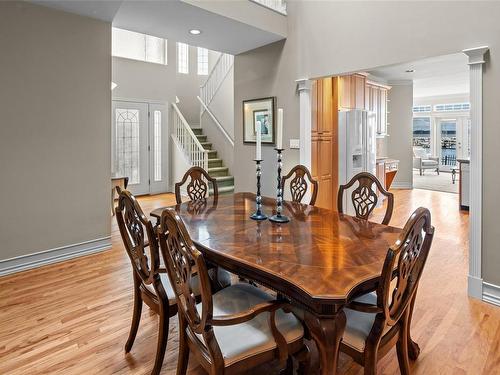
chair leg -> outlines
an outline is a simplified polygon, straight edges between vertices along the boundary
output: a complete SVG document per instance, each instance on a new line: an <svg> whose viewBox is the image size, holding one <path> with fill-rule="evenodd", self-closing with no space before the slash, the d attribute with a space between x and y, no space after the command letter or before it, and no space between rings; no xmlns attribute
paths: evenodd
<svg viewBox="0 0 500 375"><path fill-rule="evenodd" d="M160 314L158 335L156 356L154 365L151 375L158 375L160 372L162 367L167 344L168 340L169 320L168 311L168 307L166 308L160 308Z"/></svg>
<svg viewBox="0 0 500 375"><path fill-rule="evenodd" d="M399 365L401 374L404 375L410 375L409 357L408 348L408 313L405 313L405 316L402 321L397 344L396 346Z"/></svg>
<svg viewBox="0 0 500 375"><path fill-rule="evenodd" d="M139 325L142 311L142 307L143 303L139 286L140 282L138 281L136 276L134 274L134 293L133 314L132 321L129 336L125 345L125 352L129 353L132 347L135 340Z"/></svg>
<svg viewBox="0 0 500 375"><path fill-rule="evenodd" d="M298 370L297 373L299 375L308 375L310 370L310 351L307 345L304 345L304 346L295 356L299 364Z"/></svg>
<svg viewBox="0 0 500 375"><path fill-rule="evenodd" d="M286 367L280 371L280 375L293 375L293 360L291 356L290 355L287 359L286 363Z"/></svg>
<svg viewBox="0 0 500 375"><path fill-rule="evenodd" d="M364 375L376 375L377 373L377 362L378 352L377 348L378 346L378 342L376 346L367 345L365 348L364 372Z"/></svg>
<svg viewBox="0 0 500 375"><path fill-rule="evenodd" d="M181 313L177 313L179 314L179 349L177 371L177 375L186 375L189 359L190 350L187 342L186 331L186 321L182 318Z"/></svg>

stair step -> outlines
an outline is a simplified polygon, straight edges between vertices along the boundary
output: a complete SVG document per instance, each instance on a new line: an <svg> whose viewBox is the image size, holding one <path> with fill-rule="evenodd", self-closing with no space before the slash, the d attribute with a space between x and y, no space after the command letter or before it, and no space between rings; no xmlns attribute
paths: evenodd
<svg viewBox="0 0 500 375"><path fill-rule="evenodd" d="M211 150L212 148L212 143L208 142L200 142L204 149L207 150Z"/></svg>
<svg viewBox="0 0 500 375"><path fill-rule="evenodd" d="M208 168L208 172L210 176L214 177L223 176L228 176L228 168L226 167L215 167L213 168Z"/></svg>
<svg viewBox="0 0 500 375"><path fill-rule="evenodd" d="M217 159L217 150L209 150L208 155L209 160L212 159Z"/></svg>
<svg viewBox="0 0 500 375"><path fill-rule="evenodd" d="M222 167L223 165L223 160L221 159L215 158L217 159L209 159L208 162L208 166L209 168L214 167Z"/></svg>
<svg viewBox="0 0 500 375"><path fill-rule="evenodd" d="M215 177L217 184L219 188L223 187L232 186L234 189L234 176L230 176L221 176Z"/></svg>
<svg viewBox="0 0 500 375"><path fill-rule="evenodd" d="M203 129L201 128L191 128L194 134L197 135L202 135L203 133Z"/></svg>
<svg viewBox="0 0 500 375"><path fill-rule="evenodd" d="M201 135L197 134L196 136L199 141L202 142L206 142L207 140L207 136L205 135Z"/></svg>
<svg viewBox="0 0 500 375"><path fill-rule="evenodd" d="M224 194L233 193L234 191L234 186L232 185L230 186L218 186L218 190L219 194ZM213 194L213 190L211 189L209 189L209 194L211 195Z"/></svg>

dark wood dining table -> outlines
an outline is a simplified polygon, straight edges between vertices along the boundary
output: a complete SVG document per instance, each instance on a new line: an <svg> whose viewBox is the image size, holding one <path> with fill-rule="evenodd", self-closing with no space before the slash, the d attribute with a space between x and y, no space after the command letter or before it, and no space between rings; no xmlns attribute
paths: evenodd
<svg viewBox="0 0 500 375"><path fill-rule="evenodd" d="M222 195L215 201L210 198L204 201L188 202L172 206L183 220L195 244L204 255L207 261L220 266L242 277L266 286L289 299L291 303L304 311L304 322L318 349L322 375L336 374L339 345L346 323L343 307L358 296L376 288L388 249L398 239L401 229L360 219L330 210L297 203L285 202L283 213L291 218L289 223L278 224L268 221L255 221L249 218L255 210L255 195L251 193L238 193L231 195ZM275 204L273 199L263 198L263 209L269 216L272 212ZM151 216L159 219L164 208L160 208L151 212Z"/></svg>

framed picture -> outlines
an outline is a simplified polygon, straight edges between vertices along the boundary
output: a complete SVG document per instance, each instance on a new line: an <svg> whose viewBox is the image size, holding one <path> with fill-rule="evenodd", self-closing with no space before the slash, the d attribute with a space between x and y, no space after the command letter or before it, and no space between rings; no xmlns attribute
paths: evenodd
<svg viewBox="0 0 500 375"><path fill-rule="evenodd" d="M256 143L257 125L259 121L261 125L261 138L262 144L275 145L275 113L276 97L268 97L259 99L247 100L243 101L243 142L247 144Z"/></svg>

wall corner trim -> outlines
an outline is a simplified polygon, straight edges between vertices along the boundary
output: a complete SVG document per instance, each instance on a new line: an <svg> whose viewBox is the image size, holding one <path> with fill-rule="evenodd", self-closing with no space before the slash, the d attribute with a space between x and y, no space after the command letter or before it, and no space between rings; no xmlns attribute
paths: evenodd
<svg viewBox="0 0 500 375"><path fill-rule="evenodd" d="M4 260L0 260L0 276L11 274L63 261L74 258L99 252L110 249L112 245L110 236L105 237L51 249Z"/></svg>
<svg viewBox="0 0 500 375"><path fill-rule="evenodd" d="M500 286L493 284L485 282L483 282L482 289L482 297L483 301L499 306L500 306Z"/></svg>
<svg viewBox="0 0 500 375"><path fill-rule="evenodd" d="M482 47L470 48L462 51L469 59L470 98L471 138L470 173L470 196L469 237L469 283L468 292L470 296L477 298L482 298L482 287L477 286L478 280L482 280L482 206L483 202L482 195L482 179L483 127L482 115L483 109L483 65L485 61L485 55L488 50L487 45Z"/></svg>

